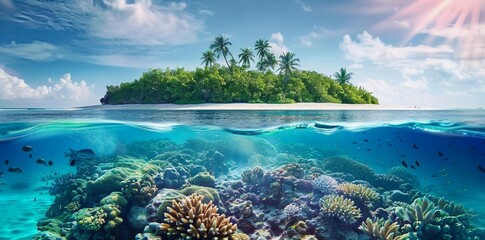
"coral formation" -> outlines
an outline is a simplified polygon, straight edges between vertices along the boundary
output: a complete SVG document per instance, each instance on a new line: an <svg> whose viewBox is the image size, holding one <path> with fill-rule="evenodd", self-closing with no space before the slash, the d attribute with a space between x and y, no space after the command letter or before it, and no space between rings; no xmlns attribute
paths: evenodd
<svg viewBox="0 0 485 240"><path fill-rule="evenodd" d="M372 184L376 182L376 175L374 171L369 166L352 159L343 157L330 157L325 159L324 159L323 163L321 167L324 170L334 172L348 173L357 179L363 180L368 182Z"/></svg>
<svg viewBox="0 0 485 240"><path fill-rule="evenodd" d="M373 239L380 240L398 240L402 239L401 235L399 231L399 226L396 222L392 223L390 219L386 220L382 219L378 219L374 220L367 218L365 222L358 228Z"/></svg>
<svg viewBox="0 0 485 240"><path fill-rule="evenodd" d="M361 216L360 210L355 206L353 201L342 196L334 195L329 195L322 198L320 205L322 214L327 217L332 218L346 224L352 224L356 222Z"/></svg>
<svg viewBox="0 0 485 240"><path fill-rule="evenodd" d="M132 177L128 179L121 182L122 187L121 190L125 195L127 199L132 201L135 203L143 205L152 198L157 193L158 189L154 183L153 178L149 175L145 175L142 177Z"/></svg>
<svg viewBox="0 0 485 240"><path fill-rule="evenodd" d="M377 192L370 188L363 185L350 183L343 183L338 186L339 191L346 197L351 199L355 201L363 201L365 202L370 201L374 201L378 200L380 196Z"/></svg>
<svg viewBox="0 0 485 240"><path fill-rule="evenodd" d="M337 192L338 186L338 182L333 178L329 176L323 175L320 176L312 180L311 184L312 184L313 189L321 193L326 194L333 194Z"/></svg>
<svg viewBox="0 0 485 240"><path fill-rule="evenodd" d="M237 225L233 224L225 215L219 215L217 212L218 208L210 202L206 203L201 202L204 196L193 194L179 201L173 200L172 206L167 208L165 215L164 223L161 224L160 229L168 236L177 238L196 239L228 239L237 231Z"/></svg>

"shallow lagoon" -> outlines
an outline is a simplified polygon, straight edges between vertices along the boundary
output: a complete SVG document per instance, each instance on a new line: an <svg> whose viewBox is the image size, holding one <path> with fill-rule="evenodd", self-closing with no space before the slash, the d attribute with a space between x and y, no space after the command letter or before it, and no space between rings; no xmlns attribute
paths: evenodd
<svg viewBox="0 0 485 240"><path fill-rule="evenodd" d="M0 149L3 175L0 188L1 210L4 214L0 221L0 239L30 239L35 236L45 239L52 239L56 236L71 239L105 238L128 239L162 236L167 237L163 231L152 231L156 223L164 223L163 210L153 212L154 201L164 196L185 196L195 191L212 199L219 209L218 214L224 214L243 232L255 239L262 237L289 239L299 239L312 236L318 239L352 239L366 234L357 227L368 217L379 216L399 224L400 234L421 234L422 239L436 239L446 235L461 237L483 237L483 233L473 228L484 226L485 174L477 167L485 165L485 112L480 110L424 111L156 111L152 110L136 111L79 109L75 110L25 109L2 109L0 117ZM414 223L399 211L418 204L424 197L432 203L434 211L446 211L438 202L438 197L463 205L466 210L447 213L445 221L443 215L432 214L428 229L440 224L440 230L405 229L406 224ZM322 206L327 196L341 196L352 201L360 213L354 219L332 217ZM345 182L361 185L379 194L377 199L366 199L344 192ZM116 217L98 215L86 209L104 211L105 200L113 192L120 192L118 196L128 201L110 208ZM95 157L76 159L74 166L70 166L69 148L74 150L93 149ZM116 168L131 168L111 182L103 181ZM97 225L84 224L87 217L101 218L104 222ZM143 194L132 194L127 190L139 185L144 187ZM463 227L460 231L453 227L445 233L446 220ZM35 163L40 158L53 161L53 166ZM327 176L335 180L337 185L325 181L319 176ZM22 168L22 173L8 172L9 167ZM20 150L26 145L34 147L30 153ZM215 193L201 187L193 187L201 185L217 189ZM292 214L291 207L298 209L297 214Z"/></svg>

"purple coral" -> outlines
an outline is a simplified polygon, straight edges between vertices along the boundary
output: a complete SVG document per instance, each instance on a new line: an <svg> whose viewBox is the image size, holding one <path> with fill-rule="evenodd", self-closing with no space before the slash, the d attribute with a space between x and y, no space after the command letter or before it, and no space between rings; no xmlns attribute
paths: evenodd
<svg viewBox="0 0 485 240"><path fill-rule="evenodd" d="M293 218L298 214L300 213L301 209L300 207L293 203L288 205L284 208L284 212L289 220Z"/></svg>
<svg viewBox="0 0 485 240"><path fill-rule="evenodd" d="M312 183L313 189L326 195L329 194L333 194L337 192L338 188L338 182L333 178L329 176L323 175L321 175L313 180Z"/></svg>

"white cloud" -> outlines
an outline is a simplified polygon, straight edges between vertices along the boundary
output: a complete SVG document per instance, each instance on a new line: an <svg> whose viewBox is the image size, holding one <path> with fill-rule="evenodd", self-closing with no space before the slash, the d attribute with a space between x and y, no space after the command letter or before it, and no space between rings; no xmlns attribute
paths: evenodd
<svg viewBox="0 0 485 240"><path fill-rule="evenodd" d="M279 32L275 33L273 33L270 39L269 44L271 48L270 47L270 52L274 53L277 56L289 51L288 47L284 44L284 39L283 35Z"/></svg>
<svg viewBox="0 0 485 240"><path fill-rule="evenodd" d="M485 89L485 60L481 59L474 61L463 61L453 57L455 53L454 48L448 45L433 46L429 45L407 46L394 46L386 43L364 31L363 33L358 35L355 42L349 35L345 35L339 46L347 59L352 61L352 65L356 64L369 63L378 68L382 75L387 76L387 80L368 79L357 83L376 94L382 103L402 105L403 103L415 105L438 106L463 106L467 104L476 106L478 100L484 98L479 96L480 89ZM465 94L469 102L465 103L457 96ZM464 89L469 90L458 94L449 94L455 91L460 91Z"/></svg>
<svg viewBox="0 0 485 240"><path fill-rule="evenodd" d="M65 103L82 103L89 99L91 95L92 86L88 86L84 79L78 82L72 81L71 76L68 72L54 84L48 85L43 85L36 87L32 87L22 79L9 74L0 68L0 84L3 88L0 88L0 99L5 100L17 100L40 101L38 100L55 102L61 100Z"/></svg>
<svg viewBox="0 0 485 240"><path fill-rule="evenodd" d="M297 4L299 4L302 9L307 12L312 12L312 10L311 6L310 6L306 4L305 4L303 0L296 0Z"/></svg>
<svg viewBox="0 0 485 240"><path fill-rule="evenodd" d="M2 54L31 60L36 61L49 61L62 58L66 54L63 48L57 46L50 43L39 41L34 41L30 43L20 43L12 42L6 45L0 46L0 54Z"/></svg>
<svg viewBox="0 0 485 240"><path fill-rule="evenodd" d="M32 28L57 30L61 31L70 30L83 33L94 42L102 40L111 41L115 44L130 45L179 45L193 42L197 40L197 34L203 30L203 22L188 12L186 2L163 4L156 4L149 0L138 0L134 1L122 0L111 0L87 1L83 0L63 1L44 1L34 0L25 3L22 10L17 11L9 20L22 23Z"/></svg>

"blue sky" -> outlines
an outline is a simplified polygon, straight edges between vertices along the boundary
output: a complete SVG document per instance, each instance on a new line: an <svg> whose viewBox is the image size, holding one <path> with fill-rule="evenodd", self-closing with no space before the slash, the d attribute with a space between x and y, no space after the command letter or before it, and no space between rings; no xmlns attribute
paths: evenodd
<svg viewBox="0 0 485 240"><path fill-rule="evenodd" d="M255 40L261 38L269 40L275 54L292 50L301 61L301 69L312 70L331 75L341 67L345 67L355 74L351 82L372 91L384 105L439 107L485 107L485 17L479 14L485 12L485 3L474 1L464 3L460 0L441 1L429 0L400 1L396 0L262 0L226 0L177 2L153 0L83 0L61 1L21 0L17 1L1 0L0 8L0 107L66 107L98 104L105 91L105 86L133 80L151 68L182 67L193 69L201 66L200 57L217 34L227 35L233 44L230 50L236 57L242 47L253 47Z"/></svg>

